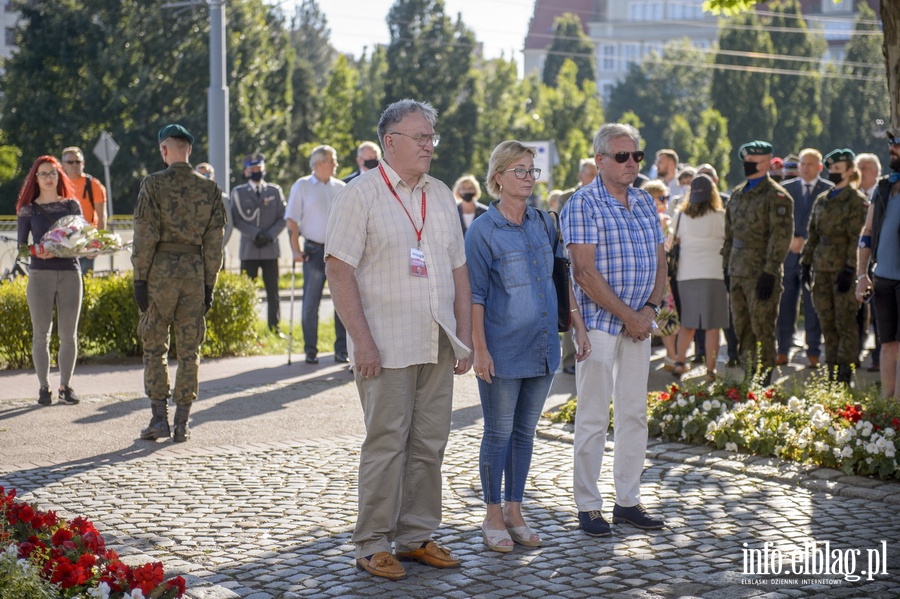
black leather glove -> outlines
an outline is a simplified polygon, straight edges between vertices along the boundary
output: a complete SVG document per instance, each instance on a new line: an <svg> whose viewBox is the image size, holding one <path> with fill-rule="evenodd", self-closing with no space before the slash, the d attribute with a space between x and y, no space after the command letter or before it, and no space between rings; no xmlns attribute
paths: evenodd
<svg viewBox="0 0 900 599"><path fill-rule="evenodd" d="M273 239L267 235L267 234L263 232L259 232L255 237L253 242L256 247L261 248L271 243Z"/></svg>
<svg viewBox="0 0 900 599"><path fill-rule="evenodd" d="M140 311L144 312L148 309L149 303L149 298L148 294L147 281L141 280L135 280L133 285L134 287L134 299Z"/></svg>
<svg viewBox="0 0 900 599"><path fill-rule="evenodd" d="M801 275L801 281L803 288L807 291L811 291L812 285L812 274L811 265L805 264L801 266L802 270Z"/></svg>
<svg viewBox="0 0 900 599"><path fill-rule="evenodd" d="M206 285L205 288L204 302L205 308L205 313L209 311L212 305L213 301L213 286Z"/></svg>
<svg viewBox="0 0 900 599"><path fill-rule="evenodd" d="M775 275L765 272L763 272L759 277L757 281L756 288L757 299L764 301L770 299L773 294L775 282Z"/></svg>
<svg viewBox="0 0 900 599"><path fill-rule="evenodd" d="M726 290L730 292L730 277L726 269L723 272L723 281L726 288Z"/></svg>
<svg viewBox="0 0 900 599"><path fill-rule="evenodd" d="M836 275L836 284L838 292L843 293L849 291L854 282L855 269L848 266L846 266Z"/></svg>

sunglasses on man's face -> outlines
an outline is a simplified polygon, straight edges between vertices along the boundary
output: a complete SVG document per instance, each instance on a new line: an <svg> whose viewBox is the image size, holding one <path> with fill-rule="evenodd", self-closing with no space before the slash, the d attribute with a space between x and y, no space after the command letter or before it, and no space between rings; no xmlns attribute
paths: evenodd
<svg viewBox="0 0 900 599"><path fill-rule="evenodd" d="M633 158L636 163L639 163L643 161L645 153L642 151L627 152L623 151L621 152L616 152L615 154L603 153L603 155L613 158L617 163L623 164L628 161L629 157Z"/></svg>

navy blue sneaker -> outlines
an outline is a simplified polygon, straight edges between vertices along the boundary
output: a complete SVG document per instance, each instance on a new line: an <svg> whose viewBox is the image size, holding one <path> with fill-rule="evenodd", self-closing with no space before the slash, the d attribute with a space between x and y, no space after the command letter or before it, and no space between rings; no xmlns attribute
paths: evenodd
<svg viewBox="0 0 900 599"><path fill-rule="evenodd" d="M582 530L587 534L591 536L598 537L607 536L611 535L611 528L609 524L598 510L578 512L579 525Z"/></svg>
<svg viewBox="0 0 900 599"><path fill-rule="evenodd" d="M651 518L647 513L644 507L640 504L630 507L623 507L616 504L613 510L613 522L617 524L624 523L628 523L639 528L647 530L660 529L664 528L665 524L663 520Z"/></svg>

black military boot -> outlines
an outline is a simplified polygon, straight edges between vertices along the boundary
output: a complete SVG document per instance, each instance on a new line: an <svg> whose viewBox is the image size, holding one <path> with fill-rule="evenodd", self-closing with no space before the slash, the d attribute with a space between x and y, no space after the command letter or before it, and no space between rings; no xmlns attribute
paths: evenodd
<svg viewBox="0 0 900 599"><path fill-rule="evenodd" d="M146 440L155 440L161 438L166 438L170 436L170 429L167 417L167 400L159 400L151 399L151 404L152 418L147 428L143 429L140 434L140 438Z"/></svg>
<svg viewBox="0 0 900 599"><path fill-rule="evenodd" d="M852 373L851 365L846 363L840 363L837 367L836 381L845 385L849 386L851 385Z"/></svg>
<svg viewBox="0 0 900 599"><path fill-rule="evenodd" d="M190 437L190 432L188 424L188 418L190 413L191 405L189 404L177 404L174 419L174 429L173 442L186 442Z"/></svg>

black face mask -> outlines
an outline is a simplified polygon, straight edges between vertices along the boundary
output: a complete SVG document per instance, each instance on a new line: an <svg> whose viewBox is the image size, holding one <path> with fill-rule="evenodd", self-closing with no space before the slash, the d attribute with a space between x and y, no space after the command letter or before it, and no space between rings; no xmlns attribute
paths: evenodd
<svg viewBox="0 0 900 599"><path fill-rule="evenodd" d="M460 194L461 199L467 202L469 202L473 201L475 197L475 193L464 193Z"/></svg>
<svg viewBox="0 0 900 599"><path fill-rule="evenodd" d="M838 185L842 182L844 177L842 173L834 173L828 172L828 180L837 185Z"/></svg>
<svg viewBox="0 0 900 599"><path fill-rule="evenodd" d="M743 161L743 165L745 176L749 177L758 173L758 163L754 162L747 161Z"/></svg>
<svg viewBox="0 0 900 599"><path fill-rule="evenodd" d="M249 179L255 182L258 182L262 180L265 174L265 173L261 171L259 172L251 172L248 176Z"/></svg>
<svg viewBox="0 0 900 599"><path fill-rule="evenodd" d="M364 168L368 169L369 170L373 169L377 167L379 163L379 159L367 159L369 160L365 160L363 164Z"/></svg>

